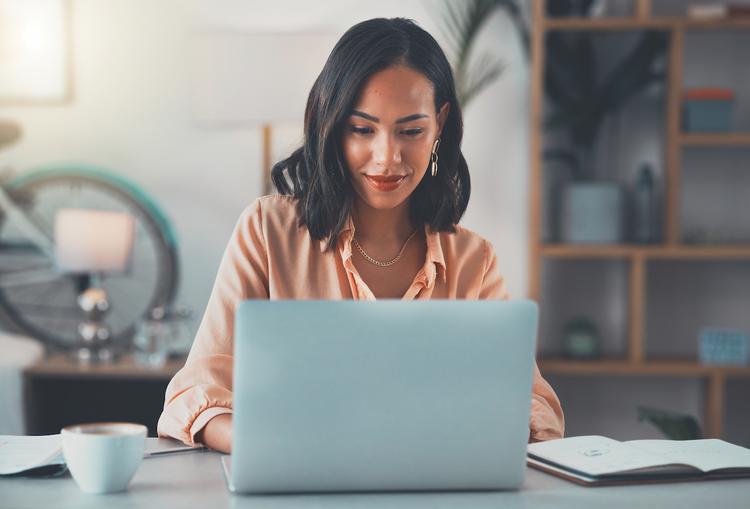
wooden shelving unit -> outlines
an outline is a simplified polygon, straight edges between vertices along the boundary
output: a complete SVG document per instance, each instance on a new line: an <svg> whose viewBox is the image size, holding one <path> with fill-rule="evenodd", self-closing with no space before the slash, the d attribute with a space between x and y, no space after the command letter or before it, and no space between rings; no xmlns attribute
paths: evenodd
<svg viewBox="0 0 750 509"><path fill-rule="evenodd" d="M540 358L539 367L546 374L581 376L691 377L706 380L704 428L708 437L722 437L727 378L737 377L750 378L750 367L707 366L692 360L681 359L657 360L648 359L644 356L647 278L646 263L650 260L679 260L750 261L750 245L711 246L681 244L680 197L683 149L693 147L727 147L750 148L750 133L703 134L683 133L681 129L681 113L685 40L686 33L695 30L750 30L750 20L728 20L706 21L668 17L651 17L649 0L635 0L635 15L625 18L579 19L575 18L547 19L545 15L545 0L533 0L533 30L531 40L532 69L531 94L531 127L530 244L529 248L530 260L529 295L539 302L543 293L541 276L544 259L598 259L627 260L629 268L628 322L627 355L621 359L586 361ZM664 243L657 245L579 245L547 244L542 241L542 175L543 121L545 49L543 44L548 31L611 31L662 30L670 33L670 42L666 86L665 207Z"/></svg>

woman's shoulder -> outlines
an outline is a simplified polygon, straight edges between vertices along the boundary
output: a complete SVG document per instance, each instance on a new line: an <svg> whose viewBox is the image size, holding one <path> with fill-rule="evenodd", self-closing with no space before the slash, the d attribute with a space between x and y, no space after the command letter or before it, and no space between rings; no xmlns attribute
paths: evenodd
<svg viewBox="0 0 750 509"><path fill-rule="evenodd" d="M267 245L287 244L291 246L297 246L296 249L301 249L301 243L311 243L306 226L300 224L297 208L298 200L292 196L282 195L266 195L256 199L246 207L240 218L240 228L247 228L248 233L264 240Z"/></svg>
<svg viewBox="0 0 750 509"><path fill-rule="evenodd" d="M505 294L502 278L497 269L498 261L492 245L487 239L471 230L456 224L454 232L441 232L439 236L441 249L444 261L446 278L449 283L453 280L457 291L457 298L496 298Z"/></svg>
<svg viewBox="0 0 750 509"><path fill-rule="evenodd" d="M297 199L291 196L283 195L266 195L256 199L246 207L242 214L243 221L254 221L259 223L264 226L273 227L287 227L291 224L298 224L297 203Z"/></svg>
<svg viewBox="0 0 750 509"><path fill-rule="evenodd" d="M460 253L474 253L485 257L493 252L493 245L485 238L479 234L467 228L460 225L455 225L455 232L440 232L440 236L441 244L444 249L448 248L452 251Z"/></svg>
<svg viewBox="0 0 750 509"><path fill-rule="evenodd" d="M297 211L296 209L298 200L294 197L289 195L273 194L259 197L255 200L267 215L279 215L283 217L290 215L296 215Z"/></svg>

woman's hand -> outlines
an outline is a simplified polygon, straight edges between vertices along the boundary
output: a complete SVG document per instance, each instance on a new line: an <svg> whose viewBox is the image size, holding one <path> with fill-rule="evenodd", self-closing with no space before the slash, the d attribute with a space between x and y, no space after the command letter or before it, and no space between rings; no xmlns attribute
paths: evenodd
<svg viewBox="0 0 750 509"><path fill-rule="evenodd" d="M227 454L231 453L232 416L232 415L227 413L218 415L210 420L204 427L195 437L195 442L203 444L210 448Z"/></svg>

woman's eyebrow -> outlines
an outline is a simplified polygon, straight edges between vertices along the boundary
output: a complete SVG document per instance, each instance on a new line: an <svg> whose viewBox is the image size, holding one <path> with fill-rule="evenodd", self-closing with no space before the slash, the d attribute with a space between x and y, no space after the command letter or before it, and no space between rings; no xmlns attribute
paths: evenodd
<svg viewBox="0 0 750 509"><path fill-rule="evenodd" d="M406 123L415 120L423 118L429 118L429 115L417 113L396 120L396 124ZM380 122L379 118L368 114L358 110L354 110L351 114L353 116L357 116L376 123Z"/></svg>

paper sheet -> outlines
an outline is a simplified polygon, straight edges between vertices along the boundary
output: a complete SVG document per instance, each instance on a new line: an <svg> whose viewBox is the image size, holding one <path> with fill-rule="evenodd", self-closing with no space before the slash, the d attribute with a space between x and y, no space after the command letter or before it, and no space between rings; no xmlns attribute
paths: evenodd
<svg viewBox="0 0 750 509"><path fill-rule="evenodd" d="M673 441L663 440L640 440L625 442L629 445L651 454L658 455L663 458L665 462L690 464L706 472L718 469L741 468L750 468L750 450L746 448L715 439L704 439L700 440Z"/></svg>
<svg viewBox="0 0 750 509"><path fill-rule="evenodd" d="M668 463L661 456L656 456L618 441L601 436L582 436L529 444L528 452L544 459L566 467L573 468L590 476L597 476L650 468Z"/></svg>
<svg viewBox="0 0 750 509"><path fill-rule="evenodd" d="M62 453L62 447L61 434L56 435L32 436L0 435L0 475L7 475L19 473L36 467L65 463ZM203 446L190 447L177 440L160 438L147 440L144 454L144 458L156 457L170 454L204 450Z"/></svg>
<svg viewBox="0 0 750 509"><path fill-rule="evenodd" d="M64 460L61 451L61 437L58 435L32 436L0 435L0 475L7 475L21 472L44 465L63 464Z"/></svg>

